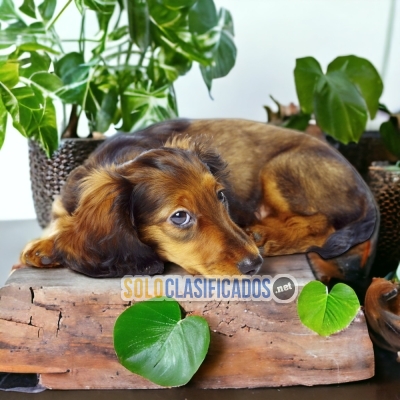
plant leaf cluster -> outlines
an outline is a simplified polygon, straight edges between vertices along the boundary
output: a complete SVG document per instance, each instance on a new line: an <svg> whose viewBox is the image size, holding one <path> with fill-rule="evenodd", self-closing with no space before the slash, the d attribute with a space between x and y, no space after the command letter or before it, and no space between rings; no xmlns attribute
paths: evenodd
<svg viewBox="0 0 400 400"><path fill-rule="evenodd" d="M188 72L194 63L198 63L209 91L213 80L227 75L234 65L236 57L236 49L233 39L233 22L229 11L222 9L217 12L213 0L71 0L63 2L55 0L25 0L18 9L12 0L0 0L0 48L3 54L0 58L0 148L4 141L7 119L11 118L14 127L25 137L38 140L49 155L58 147L59 116L56 112L55 102L60 102L65 106L73 105L69 121L76 120L84 112L89 122L89 131L105 132L112 124L124 132L179 115L173 84L178 77ZM57 27L66 9L74 7L79 18L73 24L78 30L76 37L60 37ZM98 25L96 35L88 34L88 24L92 23L94 14ZM64 50L71 43L75 46L73 51ZM61 130L68 130L68 122L64 122Z"/></svg>
<svg viewBox="0 0 400 400"><path fill-rule="evenodd" d="M329 64L325 74L316 58L308 57L297 59L294 74L297 93L303 118L309 119L314 115L317 125L328 134L345 144L358 141L366 126L368 114L372 120L378 111L380 97L383 90L383 83L374 66L366 59L351 55L338 57Z"/></svg>
<svg viewBox="0 0 400 400"><path fill-rule="evenodd" d="M373 119L379 110L389 115L388 120L382 123L379 130L383 141L386 146L394 155L400 159L400 131L399 114L392 114L385 105L378 103L383 91L383 82L378 72L371 62L363 58L352 55L338 57L328 65L326 73L324 73L318 61L312 57L297 58L294 72L294 76L297 94L301 110L284 121L283 125L294 129L305 130L309 123L310 119L314 117L318 126L326 133L342 143L357 142L365 130L368 118Z"/></svg>

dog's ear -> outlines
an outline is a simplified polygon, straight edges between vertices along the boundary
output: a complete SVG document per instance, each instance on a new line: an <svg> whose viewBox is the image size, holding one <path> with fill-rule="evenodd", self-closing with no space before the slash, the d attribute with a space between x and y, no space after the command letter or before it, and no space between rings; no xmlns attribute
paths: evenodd
<svg viewBox="0 0 400 400"><path fill-rule="evenodd" d="M175 135L166 142L165 147L178 148L193 152L207 167L214 176L219 180L224 180L228 173L227 164L216 150L212 147L209 139L203 135L195 138L184 135Z"/></svg>
<svg viewBox="0 0 400 400"><path fill-rule="evenodd" d="M57 234L55 242L55 255L60 264L67 266L76 271L95 277L115 277L130 274L151 275L163 272L164 264L151 248L140 241L133 217L132 206L133 184L110 167L93 170L81 181L79 188L80 195L78 205L73 213L59 219L57 225Z"/></svg>

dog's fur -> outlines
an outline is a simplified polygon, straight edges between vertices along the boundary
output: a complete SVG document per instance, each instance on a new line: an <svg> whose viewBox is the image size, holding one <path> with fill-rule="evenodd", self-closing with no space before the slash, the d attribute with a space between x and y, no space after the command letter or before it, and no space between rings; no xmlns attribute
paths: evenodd
<svg viewBox="0 0 400 400"><path fill-rule="evenodd" d="M261 264L260 252L263 257L306 252L317 278L327 281L332 277L343 279L356 279L367 274L374 250L379 216L374 199L364 181L347 161L329 145L306 134L251 121L222 119L218 120L179 120L163 122L131 135L120 134L108 140L95 151L83 165L72 172L53 208L53 221L44 237L27 245L20 258L23 264L44 267L62 265L91 276L98 277L162 273L164 261L175 262L192 274L232 274L256 272ZM191 220L184 226L176 226L171 218L177 211Z"/></svg>

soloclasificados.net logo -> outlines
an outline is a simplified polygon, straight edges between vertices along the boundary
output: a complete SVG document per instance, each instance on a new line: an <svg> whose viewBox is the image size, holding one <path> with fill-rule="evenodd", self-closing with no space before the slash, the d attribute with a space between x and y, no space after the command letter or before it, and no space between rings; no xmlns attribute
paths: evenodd
<svg viewBox="0 0 400 400"><path fill-rule="evenodd" d="M208 277L188 275L171 275L165 276L161 275L151 276L124 276L121 280L121 298L125 301L141 301L157 297L167 297L182 301L207 301L211 300L222 301L269 301L273 300L279 303L288 303L296 299L298 292L298 285L296 280L293 276L286 274L280 274L273 277L266 275L255 275L250 277L246 277L241 275L235 276L222 276Z"/></svg>

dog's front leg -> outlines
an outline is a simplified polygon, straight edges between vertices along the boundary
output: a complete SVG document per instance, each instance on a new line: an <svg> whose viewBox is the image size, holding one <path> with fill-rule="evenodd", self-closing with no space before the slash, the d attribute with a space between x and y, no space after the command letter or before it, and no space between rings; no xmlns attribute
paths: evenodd
<svg viewBox="0 0 400 400"><path fill-rule="evenodd" d="M251 236L260 250L260 253L265 257L269 256L284 255L306 252L311 246L322 246L325 242L327 238L335 230L330 225L326 217L320 213L308 216L292 215L268 216L254 224L246 228L246 232Z"/></svg>
<svg viewBox="0 0 400 400"><path fill-rule="evenodd" d="M26 266L31 266L41 268L46 267L46 268L59 266L59 263L55 261L53 253L54 245L54 237L48 237L31 241L26 245L21 254L20 259L20 263L12 268L17 269Z"/></svg>

